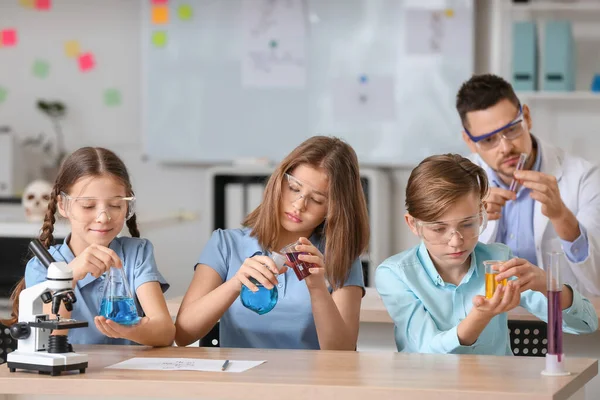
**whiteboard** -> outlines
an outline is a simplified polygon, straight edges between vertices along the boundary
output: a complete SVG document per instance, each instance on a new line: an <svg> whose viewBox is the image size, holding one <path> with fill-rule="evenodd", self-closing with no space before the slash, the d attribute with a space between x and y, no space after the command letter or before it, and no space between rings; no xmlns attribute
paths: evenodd
<svg viewBox="0 0 600 400"><path fill-rule="evenodd" d="M465 153L466 149L460 137L461 125L454 106L456 93L461 83L472 75L474 62L473 47L474 14L472 0L438 0L427 2L427 6L450 16L437 51L420 53L414 49L429 44L434 33L439 40L439 27L432 27L431 18L412 7L423 7L418 0L169 0L169 22L160 25L153 20L152 1L145 1L142 6L143 112L142 122L145 150L150 157L163 162L216 164L230 162L242 158L266 158L276 163L307 137L319 134L339 136L353 146L363 165L412 166L430 154L450 152ZM292 50L281 48L280 56L303 61L304 77L295 69L288 85L261 85L260 79L248 78L249 30L253 21L267 21L259 27L266 41L272 28L273 38L290 45ZM194 13L190 20L178 19L178 9L183 5L190 5ZM157 48L151 37L160 30L167 36L166 45ZM302 21L289 32L294 22L289 13L295 7L301 7ZM356 105L359 97L364 106ZM299 39L298 30L305 32Z"/></svg>

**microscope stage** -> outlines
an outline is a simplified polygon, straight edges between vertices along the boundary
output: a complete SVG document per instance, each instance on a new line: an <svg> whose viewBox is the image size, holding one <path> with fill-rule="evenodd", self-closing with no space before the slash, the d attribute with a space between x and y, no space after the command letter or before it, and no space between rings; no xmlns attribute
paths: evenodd
<svg viewBox="0 0 600 400"><path fill-rule="evenodd" d="M69 319L65 319L63 320L50 320L34 322L30 322L27 324L31 327L48 329L52 330L71 329L83 327L88 327L88 321L80 321Z"/></svg>

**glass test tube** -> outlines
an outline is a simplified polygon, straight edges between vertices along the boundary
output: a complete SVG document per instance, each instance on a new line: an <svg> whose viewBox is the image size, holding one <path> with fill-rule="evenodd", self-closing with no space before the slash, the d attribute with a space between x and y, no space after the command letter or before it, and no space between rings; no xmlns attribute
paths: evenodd
<svg viewBox="0 0 600 400"><path fill-rule="evenodd" d="M563 338L562 325L562 309L561 304L562 284L560 274L560 267L561 261L564 256L564 252L550 252L548 255L548 261L546 269L548 304L547 345L548 351L546 355L546 367L542 374L556 376L568 375L570 373L564 370Z"/></svg>
<svg viewBox="0 0 600 400"><path fill-rule="evenodd" d="M528 157L528 153L521 153L516 168L516 170L522 170L524 167ZM514 178L513 177L509 190L515 192L517 191L518 187L518 180Z"/></svg>

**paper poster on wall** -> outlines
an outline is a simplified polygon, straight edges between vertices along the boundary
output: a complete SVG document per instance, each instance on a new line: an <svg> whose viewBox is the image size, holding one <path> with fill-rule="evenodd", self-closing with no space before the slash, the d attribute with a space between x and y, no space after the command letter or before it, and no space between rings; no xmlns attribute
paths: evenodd
<svg viewBox="0 0 600 400"><path fill-rule="evenodd" d="M303 88L306 84L306 19L302 0L242 0L242 27L243 33L242 86L247 87L282 87Z"/></svg>
<svg viewBox="0 0 600 400"><path fill-rule="evenodd" d="M51 0L36 0L35 3L35 9L45 11L51 10L52 4Z"/></svg>
<svg viewBox="0 0 600 400"><path fill-rule="evenodd" d="M187 21L191 20L193 15L193 11L192 7L188 4L183 4L178 7L178 13L179 19L183 21Z"/></svg>
<svg viewBox="0 0 600 400"><path fill-rule="evenodd" d="M34 8L35 0L19 0L19 4L25 8Z"/></svg>
<svg viewBox="0 0 600 400"><path fill-rule="evenodd" d="M165 24L169 22L169 10L168 6L164 6L160 5L161 6L153 6L152 9L152 23L155 24Z"/></svg>
<svg viewBox="0 0 600 400"><path fill-rule="evenodd" d="M8 95L8 90L5 88L1 86L0 87L0 104L3 103L6 99Z"/></svg>
<svg viewBox="0 0 600 400"><path fill-rule="evenodd" d="M74 58L78 56L80 52L80 46L78 41L74 40L66 41L64 47L66 56L70 58Z"/></svg>
<svg viewBox="0 0 600 400"><path fill-rule="evenodd" d="M458 58L465 57L472 53L472 41L466 43L464 39L472 36L468 31L471 27L472 10L464 8L427 9L419 8L406 9L405 27L406 53L414 56L439 55Z"/></svg>
<svg viewBox="0 0 600 400"><path fill-rule="evenodd" d="M372 76L365 74L361 74L354 78L339 78L332 81L332 90L333 112L336 121L341 122L349 122L353 121L362 122L384 122L396 120L395 111L395 89L393 76Z"/></svg>
<svg viewBox="0 0 600 400"><path fill-rule="evenodd" d="M88 52L81 55L78 58L79 67L82 72L86 72L92 70L95 66L95 60L93 54Z"/></svg>
<svg viewBox="0 0 600 400"><path fill-rule="evenodd" d="M104 91L104 102L106 106L113 107L117 106L121 104L121 92L117 89L113 88L109 88Z"/></svg>
<svg viewBox="0 0 600 400"><path fill-rule="evenodd" d="M39 78L43 79L47 77L49 73L50 69L50 66L48 62L44 60L39 60L39 59L34 61L32 69L33 75Z"/></svg>
<svg viewBox="0 0 600 400"><path fill-rule="evenodd" d="M166 46L167 44L167 32L165 31L156 31L152 33L152 38L151 38L153 46L158 48L162 48Z"/></svg>
<svg viewBox="0 0 600 400"><path fill-rule="evenodd" d="M5 29L1 31L0 32L0 43L2 47L11 47L16 45L17 43L17 32L16 30L11 28L12 29Z"/></svg>

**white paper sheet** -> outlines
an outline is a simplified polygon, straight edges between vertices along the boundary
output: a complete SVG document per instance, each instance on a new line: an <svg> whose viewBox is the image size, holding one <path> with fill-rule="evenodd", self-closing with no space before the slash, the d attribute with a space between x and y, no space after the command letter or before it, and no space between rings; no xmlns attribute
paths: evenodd
<svg viewBox="0 0 600 400"><path fill-rule="evenodd" d="M336 121L341 122L383 122L395 120L395 82L393 76L366 76L362 81L359 77L351 78L341 78L335 79L332 83L332 89L333 111Z"/></svg>
<svg viewBox="0 0 600 400"><path fill-rule="evenodd" d="M236 373L243 372L266 362L266 360L257 361L235 360L230 360L229 364L225 371L220 371L225 361L225 360L200 359L190 358L149 358L135 357L107 367L109 369L157 370L168 371L180 370L212 372L221 372Z"/></svg>
<svg viewBox="0 0 600 400"><path fill-rule="evenodd" d="M467 42L462 38L469 37L468 32L471 26L469 21L472 16L472 11L466 8L425 9L421 8L410 8L406 10L405 29L406 50L407 54L415 56L434 55L442 55L457 58L465 57L471 50L472 42Z"/></svg>
<svg viewBox="0 0 600 400"><path fill-rule="evenodd" d="M247 87L282 87L303 88L306 84L306 19L302 0L243 0L242 5L243 52L242 67L242 86Z"/></svg>

